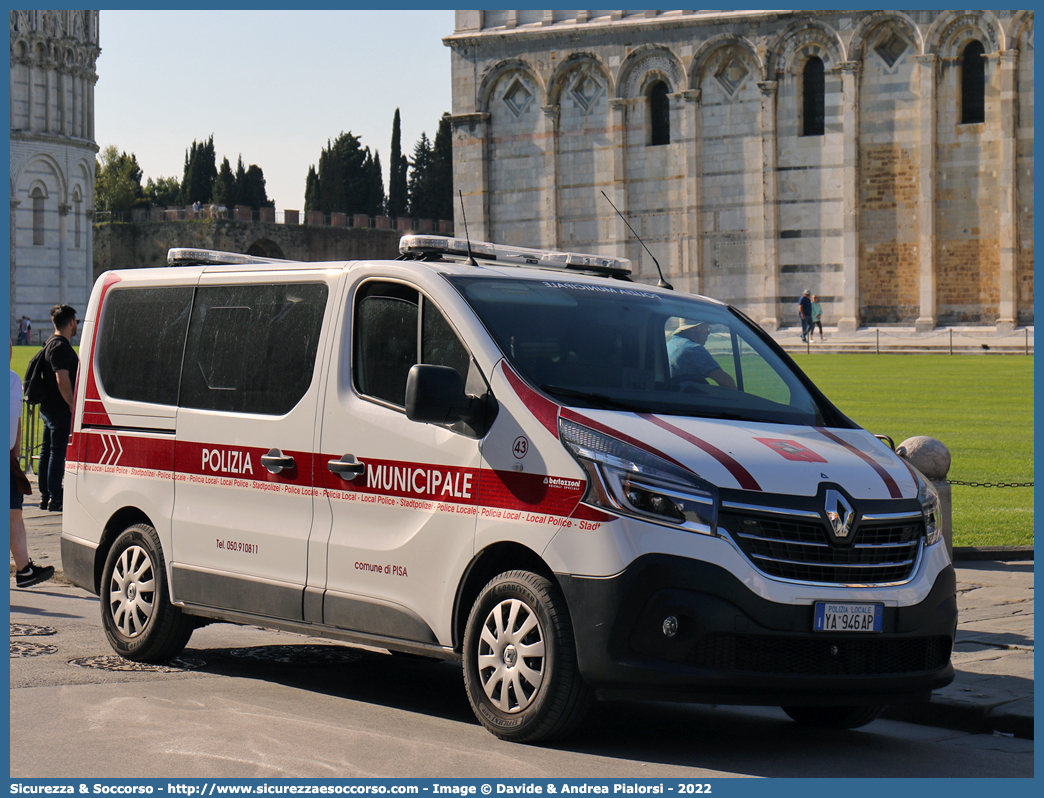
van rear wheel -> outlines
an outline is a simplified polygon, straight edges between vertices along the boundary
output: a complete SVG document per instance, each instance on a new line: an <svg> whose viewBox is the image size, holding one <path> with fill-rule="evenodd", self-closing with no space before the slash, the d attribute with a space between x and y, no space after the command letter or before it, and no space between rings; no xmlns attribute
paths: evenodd
<svg viewBox="0 0 1044 798"><path fill-rule="evenodd" d="M128 660L154 662L166 660L180 652L186 645L195 626L192 618L170 603L162 551L156 530L147 524L137 524L128 528L117 538L106 559L100 592L103 627L110 644L117 654Z"/></svg>
<svg viewBox="0 0 1044 798"><path fill-rule="evenodd" d="M884 709L884 705L871 705L867 706L841 706L837 707L823 706L810 706L782 707L783 711L794 720L800 724L814 727L836 729L853 729L867 725L878 717Z"/></svg>
<svg viewBox="0 0 1044 798"><path fill-rule="evenodd" d="M581 723L592 701L592 692L579 673L572 629L564 599L556 586L544 577L525 571L501 573L483 588L471 610L464 637L464 677L469 701L480 722L497 737L514 742L546 741L569 734Z"/></svg>

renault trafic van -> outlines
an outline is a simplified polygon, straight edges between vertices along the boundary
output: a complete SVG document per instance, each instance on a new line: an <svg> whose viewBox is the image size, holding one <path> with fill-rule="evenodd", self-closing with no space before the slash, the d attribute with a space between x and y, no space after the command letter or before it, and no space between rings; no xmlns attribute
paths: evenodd
<svg viewBox="0 0 1044 798"><path fill-rule="evenodd" d="M632 283L627 259L407 235L398 260L301 263L198 250L170 250L168 267L106 272L97 280L84 320L74 426L67 463L62 553L66 577L101 597L102 626L113 649L130 660L161 661L182 651L196 626L213 620L269 627L462 663L465 689L478 720L499 738L530 742L562 736L577 727L593 699L629 698L780 706L799 723L838 728L868 724L885 704L922 700L954 678L950 657L956 627L955 575L937 524L938 496L925 478L836 408L757 325L726 303Z"/></svg>

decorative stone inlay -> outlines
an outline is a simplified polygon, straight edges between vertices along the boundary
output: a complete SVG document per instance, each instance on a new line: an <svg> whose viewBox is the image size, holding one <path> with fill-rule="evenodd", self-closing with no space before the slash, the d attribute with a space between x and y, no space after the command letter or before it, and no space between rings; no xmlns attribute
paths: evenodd
<svg viewBox="0 0 1044 798"><path fill-rule="evenodd" d="M516 117L520 117L528 107L533 98L533 94L528 90L518 78L515 78L509 87L505 92L503 99L508 108Z"/></svg>
<svg viewBox="0 0 1044 798"><path fill-rule="evenodd" d="M587 71L585 70L575 82L570 92L574 100L585 112L589 110L594 103L600 98L604 91L604 86Z"/></svg>
<svg viewBox="0 0 1044 798"><path fill-rule="evenodd" d="M887 33L875 47L874 51L882 60L890 69L899 60L909 47L909 43L895 31L893 30Z"/></svg>
<svg viewBox="0 0 1044 798"><path fill-rule="evenodd" d="M722 64L716 72L715 77L730 96L734 96L749 73L749 72L743 63L733 55L728 55L723 60Z"/></svg>

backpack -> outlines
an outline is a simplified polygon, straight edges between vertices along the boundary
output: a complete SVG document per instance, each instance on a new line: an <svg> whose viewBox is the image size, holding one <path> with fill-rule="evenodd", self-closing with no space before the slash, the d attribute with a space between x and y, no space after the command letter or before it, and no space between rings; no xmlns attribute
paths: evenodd
<svg viewBox="0 0 1044 798"><path fill-rule="evenodd" d="M33 355L28 364L23 382L24 396L29 405L36 405L41 403L47 391L47 373L53 373L44 355L45 349L44 345Z"/></svg>

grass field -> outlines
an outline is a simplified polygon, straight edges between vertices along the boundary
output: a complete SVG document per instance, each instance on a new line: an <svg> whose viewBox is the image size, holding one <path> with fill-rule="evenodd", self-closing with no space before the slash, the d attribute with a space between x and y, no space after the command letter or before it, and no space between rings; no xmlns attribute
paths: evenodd
<svg viewBox="0 0 1044 798"><path fill-rule="evenodd" d="M939 439L952 451L951 480L985 483L1032 482L1034 478L1033 358L1025 356L814 354L793 356L797 363L844 413L871 432L889 435L897 445L910 436L925 435ZM953 485L954 545L1033 545L1033 488L980 488ZM37 347L15 347L11 367L21 376Z"/></svg>
<svg viewBox="0 0 1044 798"><path fill-rule="evenodd" d="M897 444L914 435L926 435L942 441L951 451L950 480L985 483L1034 482L1033 356L814 354L794 356L796 362L843 412L872 433L889 435ZM981 488L956 485L952 486L954 545L1033 545L1033 488Z"/></svg>

